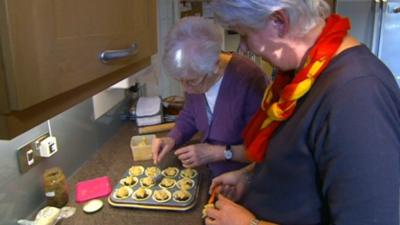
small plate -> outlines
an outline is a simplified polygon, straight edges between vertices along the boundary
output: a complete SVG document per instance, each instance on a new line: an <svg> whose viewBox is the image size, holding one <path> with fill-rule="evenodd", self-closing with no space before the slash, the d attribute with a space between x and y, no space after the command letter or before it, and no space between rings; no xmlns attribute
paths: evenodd
<svg viewBox="0 0 400 225"><path fill-rule="evenodd" d="M93 213L98 211L102 208L104 204L102 200L98 199L93 199L95 200L88 201L88 202L84 204L83 209L84 212L87 213Z"/></svg>

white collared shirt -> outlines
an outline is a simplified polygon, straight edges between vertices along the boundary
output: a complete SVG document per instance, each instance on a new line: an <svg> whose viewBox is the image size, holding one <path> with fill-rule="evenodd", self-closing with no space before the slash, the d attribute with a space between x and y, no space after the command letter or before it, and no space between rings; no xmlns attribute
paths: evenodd
<svg viewBox="0 0 400 225"><path fill-rule="evenodd" d="M221 84L224 76L223 76L206 92L205 93L206 101L207 105L206 108L207 106L206 112L207 110L207 115L209 124L210 124L214 111L215 105L218 95Z"/></svg>

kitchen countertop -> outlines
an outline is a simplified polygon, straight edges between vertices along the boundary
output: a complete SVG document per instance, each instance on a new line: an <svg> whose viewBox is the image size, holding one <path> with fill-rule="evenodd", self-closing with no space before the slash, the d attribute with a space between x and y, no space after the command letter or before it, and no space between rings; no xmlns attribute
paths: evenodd
<svg viewBox="0 0 400 225"><path fill-rule="evenodd" d="M134 225L154 225L158 224L167 225L202 225L201 212L208 197L209 177L208 171L205 167L197 168L201 179L197 202L195 206L191 209L183 212L167 211L150 210L130 208L119 208L111 206L108 202L106 198L102 198L104 205L100 211L92 214L87 214L82 211L83 204L79 204L75 202L75 186L77 182L103 176L108 176L111 180L113 186L118 182L126 170L134 164L140 164L146 166L152 165L152 161L146 161L134 162L132 156L129 144L131 136L135 135L137 131L136 127L131 123L127 123L119 130L117 134L107 141L93 158L89 159L73 176L68 179L69 189L69 203L66 205L76 207L76 213L70 218L63 220L61 224L66 225L123 225L127 224ZM169 154L161 166L162 169L166 166L179 165L179 161L175 158L173 154ZM162 134L155 134L160 137Z"/></svg>

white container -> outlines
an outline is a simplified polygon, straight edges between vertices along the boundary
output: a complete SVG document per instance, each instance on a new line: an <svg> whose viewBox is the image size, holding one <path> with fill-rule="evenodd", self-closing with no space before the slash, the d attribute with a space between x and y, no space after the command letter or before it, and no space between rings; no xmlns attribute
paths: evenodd
<svg viewBox="0 0 400 225"><path fill-rule="evenodd" d="M134 136L131 138L130 145L132 152L133 160L136 161L148 160L152 159L152 155L151 148L153 139L157 137L153 134L149 134L151 135L142 135Z"/></svg>
<svg viewBox="0 0 400 225"><path fill-rule="evenodd" d="M163 113L162 109L161 98L158 96L154 96L152 97L140 97L137 102L136 109L136 121L138 126L144 126L160 124L163 122Z"/></svg>

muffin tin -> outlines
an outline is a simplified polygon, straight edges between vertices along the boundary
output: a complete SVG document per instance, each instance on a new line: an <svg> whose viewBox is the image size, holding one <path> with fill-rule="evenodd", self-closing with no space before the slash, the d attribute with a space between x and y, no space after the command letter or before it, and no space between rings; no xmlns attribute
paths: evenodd
<svg viewBox="0 0 400 225"><path fill-rule="evenodd" d="M200 177L196 169L180 169L176 167L169 167L162 170L157 167L145 167L136 165L128 169L123 175L119 182L115 185L113 190L108 199L110 205L117 207L139 208L148 209L162 210L183 211L191 209L195 205L199 189ZM118 192L122 196L118 196Z"/></svg>

